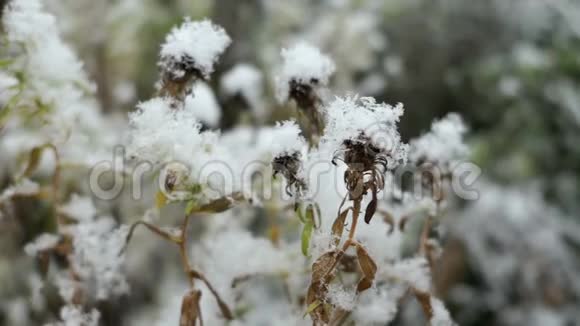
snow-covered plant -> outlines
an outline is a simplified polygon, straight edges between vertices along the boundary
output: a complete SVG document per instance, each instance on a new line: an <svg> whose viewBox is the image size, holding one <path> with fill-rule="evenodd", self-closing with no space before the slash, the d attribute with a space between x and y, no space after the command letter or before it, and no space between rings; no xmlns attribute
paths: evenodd
<svg viewBox="0 0 580 326"><path fill-rule="evenodd" d="M322 114L321 109L322 101L320 90L328 85L331 76L335 70L335 66L333 61L318 49L306 43L298 43L292 47L282 50L281 55L283 60L283 64L280 73L276 78L277 94L278 100L283 103L289 100L293 100L297 105L300 110L307 118L312 127L310 134L318 137L322 131Z"/></svg>
<svg viewBox="0 0 580 326"><path fill-rule="evenodd" d="M262 126L268 114L263 73L249 64L238 64L220 78L221 90L227 99L237 101L252 112L254 126L220 131L221 103L208 81L232 40L223 28L207 20L193 21L188 18L169 32L159 50L157 94L138 104L129 115L126 129L101 114L93 97L93 87L74 52L60 40L53 16L44 12L39 0L13 0L3 16L10 48L1 54L9 56L9 68L0 81L8 85L7 108L0 123L7 136L0 144L13 159L24 153L27 158L13 184L0 195L0 211L10 212L10 202L20 197L33 197L48 204L55 229L38 234L23 250L38 261L42 273L55 284L63 303L57 325L98 325L101 313L96 308L97 304L127 294L131 281L124 273L126 257L148 254L146 246L137 244L135 231L141 226L175 246L183 277L161 282L159 295L164 306L157 319L161 325L303 325L307 314L314 325L385 324L394 320L406 296L413 295L430 325L453 325L452 319L432 287L432 273L440 248L432 235L434 221L444 213L437 198L416 199L396 180L396 168L421 166L426 162L452 176L453 162L464 158L468 151L463 139L466 129L458 115L452 114L434 123L430 132L406 144L398 128L404 113L403 104L389 105L371 97L352 95L329 97L331 77L337 68L333 60L317 48L302 41L281 51L282 63L275 82L276 94L280 103L295 102L300 119L281 120L270 126ZM71 162L86 168L123 138L127 148L126 164L153 166L154 181L143 186L155 194L146 204L143 218L125 227L128 217L114 210L109 214L84 192L81 183L62 178ZM403 240L414 235L405 226L411 216L425 217L415 253L402 255ZM322 165L330 174L316 174ZM367 15L361 15L355 23L362 23ZM436 214L425 208L436 205ZM128 132L120 138L118 129ZM365 25L360 30L374 29Z"/></svg>

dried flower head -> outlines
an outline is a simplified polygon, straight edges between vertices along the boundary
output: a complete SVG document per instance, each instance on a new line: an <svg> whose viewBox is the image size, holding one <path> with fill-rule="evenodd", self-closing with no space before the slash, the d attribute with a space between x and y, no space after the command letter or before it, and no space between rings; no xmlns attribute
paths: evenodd
<svg viewBox="0 0 580 326"><path fill-rule="evenodd" d="M171 32L167 35L165 42L161 47L159 65L161 69L162 78L161 83L161 89L175 97L188 90L191 81L196 78L203 78L207 79L214 69L214 65L220 56L231 42L230 38L226 33L224 29L207 20L193 22L187 17L184 23L178 27L174 27Z"/></svg>
<svg viewBox="0 0 580 326"><path fill-rule="evenodd" d="M410 160L419 165L424 162L429 162L433 164L446 164L453 160L464 158L469 152L467 145L464 143L463 138L467 130L467 128L458 114L451 113L440 120L433 122L430 132L423 135L417 139L411 142L411 149L409 155Z"/></svg>
<svg viewBox="0 0 580 326"><path fill-rule="evenodd" d="M273 158L272 163L274 175L281 173L286 179L287 183L286 192L290 195L295 194L299 196L308 188L303 173L303 160L306 153L306 141L300 134L300 129L294 121L285 121L281 123L278 123L274 131L274 135L276 142L272 148Z"/></svg>
<svg viewBox="0 0 580 326"><path fill-rule="evenodd" d="M290 98L296 101L299 106L303 108L313 107L318 98L315 92L318 87L327 85L330 77L335 70L334 62L327 56L321 53L320 50L306 43L299 43L292 47L287 49L282 49L283 66L280 74L277 78L277 95L280 102L285 102Z"/></svg>
<svg viewBox="0 0 580 326"><path fill-rule="evenodd" d="M374 98L361 98L355 97L338 98L326 108L327 117L325 133L323 141L331 144L335 144L338 148L333 158L333 163L339 160L344 162L347 166L344 177L350 200L359 200L370 190L374 198L367 208L367 215L364 220L369 222L376 208L376 195L384 186L384 173L405 162L407 153L407 145L402 143L396 126L403 111L402 105L392 106L383 103L377 104Z"/></svg>

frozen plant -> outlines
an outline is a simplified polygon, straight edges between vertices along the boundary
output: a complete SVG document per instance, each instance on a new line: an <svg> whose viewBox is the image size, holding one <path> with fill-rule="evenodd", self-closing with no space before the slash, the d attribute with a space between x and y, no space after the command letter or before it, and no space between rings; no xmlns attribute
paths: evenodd
<svg viewBox="0 0 580 326"><path fill-rule="evenodd" d="M170 96L183 98L190 90L192 80L199 78L208 78L213 71L218 58L225 50L231 42L231 40L222 27L214 25L210 20L196 21L192 21L187 17L184 22L178 27L174 27L168 35L161 47L160 54L159 66L161 70L161 82L160 86L162 93Z"/></svg>
<svg viewBox="0 0 580 326"><path fill-rule="evenodd" d="M260 71L255 67L249 64L238 64L229 71L224 74L221 81L221 87L223 91L228 98L237 99L243 102L243 107L250 110L254 119L258 121L263 121L265 117L266 111L265 105L262 98L263 94L263 77Z"/></svg>
<svg viewBox="0 0 580 326"><path fill-rule="evenodd" d="M323 129L322 112L320 112L322 103L320 89L327 86L331 76L335 70L334 62L327 56L323 54L320 50L306 43L301 42L287 49L282 49L281 54L283 61L281 70L276 78L276 93L279 101L284 103L291 99L296 103L299 109L307 118L307 122L311 124L312 128L310 132L311 138L315 136L319 137Z"/></svg>

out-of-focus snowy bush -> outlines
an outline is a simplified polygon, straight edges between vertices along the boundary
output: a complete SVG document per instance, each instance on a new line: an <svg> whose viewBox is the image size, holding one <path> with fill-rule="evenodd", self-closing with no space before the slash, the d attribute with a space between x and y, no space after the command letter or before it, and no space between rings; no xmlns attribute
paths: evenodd
<svg viewBox="0 0 580 326"><path fill-rule="evenodd" d="M199 325L386 325L427 324L434 325L569 325L578 320L580 230L577 219L580 157L575 141L579 136L578 51L580 6L572 1L498 0L483 2L413 0L168 1L11 0L3 7L0 61L0 245L7 249L0 255L0 325ZM482 171L487 178L476 182L477 196L461 197L465 173Z"/></svg>

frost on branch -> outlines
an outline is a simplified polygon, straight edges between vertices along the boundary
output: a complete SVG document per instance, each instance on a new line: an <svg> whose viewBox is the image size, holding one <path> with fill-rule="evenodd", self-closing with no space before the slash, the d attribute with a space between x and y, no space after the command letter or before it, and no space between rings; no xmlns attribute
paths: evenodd
<svg viewBox="0 0 580 326"><path fill-rule="evenodd" d="M171 84L175 84L174 86L186 84L194 78L200 77L207 79L214 70L214 65L220 56L231 42L230 38L226 33L224 29L214 24L208 20L197 21L193 22L187 17L184 23L178 27L174 27L168 35L161 47L159 65L162 71L162 88L172 88ZM172 94L171 89L168 93Z"/></svg>

